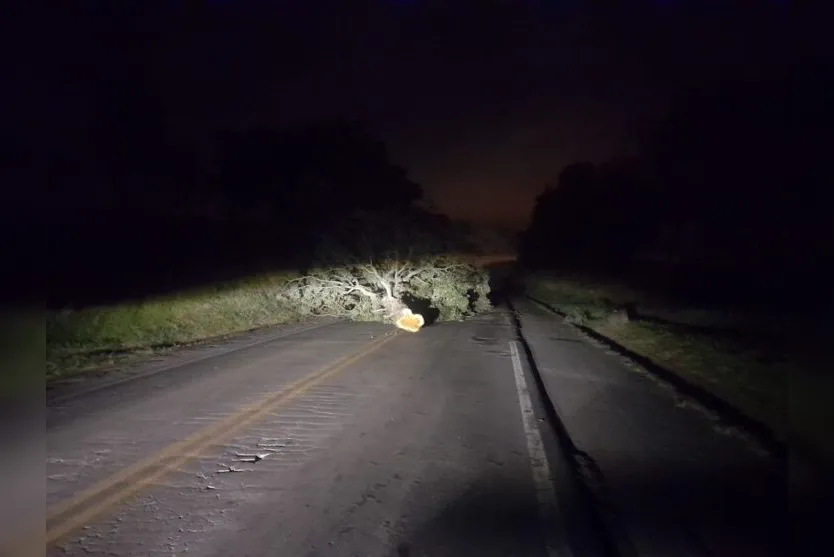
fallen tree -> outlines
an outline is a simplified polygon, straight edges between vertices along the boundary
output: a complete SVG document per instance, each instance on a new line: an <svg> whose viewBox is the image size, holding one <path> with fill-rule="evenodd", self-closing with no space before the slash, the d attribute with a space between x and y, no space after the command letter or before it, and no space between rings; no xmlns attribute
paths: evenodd
<svg viewBox="0 0 834 557"><path fill-rule="evenodd" d="M462 246L458 226L446 217L415 207L398 211L370 211L356 212L329 223L319 231L309 266L282 291L282 296L293 306L308 314L336 316L356 320L389 322L407 330L415 330L436 320L459 320L489 308L489 278L486 270L457 254Z"/></svg>
<svg viewBox="0 0 834 557"><path fill-rule="evenodd" d="M433 310L439 320L459 320L490 307L488 276L485 270L451 257L441 256L424 256L416 259L389 258L378 261L354 262L342 265L312 269L304 276L290 282L281 295L294 306L311 315L326 315L366 321L387 321L409 330L423 326L419 319L407 319L412 313L428 320L424 312Z"/></svg>

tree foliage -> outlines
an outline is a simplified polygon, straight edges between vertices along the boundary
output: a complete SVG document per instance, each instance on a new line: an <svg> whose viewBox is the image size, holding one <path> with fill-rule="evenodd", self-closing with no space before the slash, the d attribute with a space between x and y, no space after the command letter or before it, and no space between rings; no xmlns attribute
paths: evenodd
<svg viewBox="0 0 834 557"><path fill-rule="evenodd" d="M417 313L433 311L440 320L457 320L489 308L489 279L485 270L460 260L453 255L456 239L451 234L452 224L447 218L415 209L395 213L359 213L334 223L320 235L315 262L304 274L289 285L282 295L309 314L340 316L358 320L394 321L406 307Z"/></svg>
<svg viewBox="0 0 834 557"><path fill-rule="evenodd" d="M695 291L712 300L720 292L729 299L749 298L753 303L768 303L781 298L788 304L796 292L827 288L831 275L821 271L834 265L834 219L830 219L832 173L830 131L834 116L829 99L834 88L833 71L799 70L789 77L744 81L727 81L682 94L662 117L646 127L632 161L600 164L580 163L564 169L557 184L538 197L530 227L524 232L520 258L529 265L543 267L567 266L592 271L621 272L688 292Z"/></svg>
<svg viewBox="0 0 834 557"><path fill-rule="evenodd" d="M427 306L437 309L439 320L459 320L490 307L488 298L489 288L487 273L482 269L445 256L421 257L413 261L392 259L378 261L356 262L339 266L312 269L306 275L291 282L282 293L283 298L307 314L336 316L359 320L395 321L406 307L419 314ZM420 301L422 307L409 307Z"/></svg>
<svg viewBox="0 0 834 557"><path fill-rule="evenodd" d="M615 265L627 260L652 239L654 218L658 213L654 208L658 199L656 186L642 174L637 164L632 161L619 161L606 164L577 163L564 168L556 186L547 188L537 199L531 224L522 236L521 255L528 263L545 264L555 261L586 266L593 265Z"/></svg>
<svg viewBox="0 0 834 557"><path fill-rule="evenodd" d="M307 221L312 214L319 221L360 210L397 210L407 207L422 196L421 188L410 180L403 169L391 161L385 145L371 136L359 123L345 120L328 120L280 129L258 128L241 131L228 131L218 134L216 145L216 169L213 180L214 188L237 207L258 206L282 213L291 218L303 215Z"/></svg>
<svg viewBox="0 0 834 557"><path fill-rule="evenodd" d="M723 265L731 262L775 270L785 266L812 266L834 238L834 227L826 212L830 206L830 151L821 131L833 121L831 107L822 100L826 91L831 92L834 82L815 75L780 79L729 82L681 95L662 118L647 126L634 159L601 164L579 163L564 168L557 183L538 197L531 225L524 236L523 251L528 260L546 264L555 262L612 263L631 261L639 251L652 251L660 257L694 263L706 260Z"/></svg>

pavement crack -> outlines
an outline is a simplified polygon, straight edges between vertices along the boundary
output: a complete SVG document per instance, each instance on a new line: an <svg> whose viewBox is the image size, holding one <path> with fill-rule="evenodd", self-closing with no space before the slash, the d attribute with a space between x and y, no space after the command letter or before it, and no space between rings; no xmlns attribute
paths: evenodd
<svg viewBox="0 0 834 557"><path fill-rule="evenodd" d="M235 453L236 458L240 462L245 462L254 463L263 460L272 453L267 452L265 453L249 453L251 454L243 453Z"/></svg>
<svg viewBox="0 0 834 557"><path fill-rule="evenodd" d="M216 473L236 473L250 471L254 471L251 469L240 469L232 465L227 465L225 469L217 470Z"/></svg>

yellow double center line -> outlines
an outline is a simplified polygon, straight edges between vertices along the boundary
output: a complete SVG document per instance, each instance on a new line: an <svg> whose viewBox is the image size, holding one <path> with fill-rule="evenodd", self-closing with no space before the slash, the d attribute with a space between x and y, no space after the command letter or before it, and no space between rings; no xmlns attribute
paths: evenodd
<svg viewBox="0 0 834 557"><path fill-rule="evenodd" d="M169 472L179 468L191 459L200 455L209 447L220 443L261 420L270 413L289 402L312 387L366 356L394 338L398 333L394 332L360 350L290 384L281 390L257 402L244 407L234 414L197 432L185 439L169 446L149 457L99 482L87 490L66 501L47 509L46 530L46 545L49 547L91 521L115 505L134 495Z"/></svg>

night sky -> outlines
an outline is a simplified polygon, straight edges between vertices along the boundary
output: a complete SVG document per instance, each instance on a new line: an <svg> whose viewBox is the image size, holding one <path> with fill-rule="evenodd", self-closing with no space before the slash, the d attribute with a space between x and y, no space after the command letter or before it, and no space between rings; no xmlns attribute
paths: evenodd
<svg viewBox="0 0 834 557"><path fill-rule="evenodd" d="M131 20L143 47L134 49L132 63L145 77L145 92L160 102L171 136L193 144L221 125L276 124L332 116L360 117L390 147L392 157L405 167L439 209L454 217L521 228L526 223L535 197L565 165L580 160L598 161L628 153L639 126L659 114L675 92L728 75L761 72L785 62L776 38L786 17L782 2L738 2L529 0L499 1L372 0L299 2L289 1L215 0L208 2L168 2L163 17L158 13ZM83 91L69 90L57 111L62 119L73 119L73 101L83 103ZM109 46L88 39L77 56L94 58ZM725 8L731 4L759 6L754 15ZM83 116L68 128L83 134Z"/></svg>

